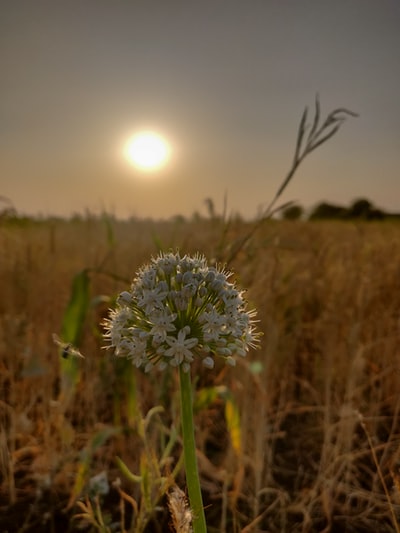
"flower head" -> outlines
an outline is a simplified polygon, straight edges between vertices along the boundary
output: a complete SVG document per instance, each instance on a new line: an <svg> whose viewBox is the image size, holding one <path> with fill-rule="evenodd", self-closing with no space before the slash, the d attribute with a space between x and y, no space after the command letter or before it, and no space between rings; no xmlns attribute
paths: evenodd
<svg viewBox="0 0 400 533"><path fill-rule="evenodd" d="M248 311L244 295L228 280L231 276L230 272L208 266L204 257L200 255L180 257L179 253L167 253L152 259L150 263L139 270L130 290L122 292L118 298L116 309L111 311L104 324L106 329L105 337L117 356L131 358L134 365L148 371L154 367L164 369L168 366L176 367L182 365L183 370L187 372L196 357L200 357L205 367L213 369L215 356L220 356L230 365L234 366L236 356L245 356L249 348L258 345L259 334L255 332L254 323L255 311Z"/></svg>

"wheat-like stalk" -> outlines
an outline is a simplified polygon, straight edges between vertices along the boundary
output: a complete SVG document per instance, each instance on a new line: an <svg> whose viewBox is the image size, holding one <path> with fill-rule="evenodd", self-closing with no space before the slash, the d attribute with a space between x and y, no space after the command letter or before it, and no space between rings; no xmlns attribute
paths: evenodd
<svg viewBox="0 0 400 533"><path fill-rule="evenodd" d="M294 156L292 164L285 178L282 182L274 196L266 208L262 212L249 231L241 238L234 243L226 262L230 264L262 224L266 220L270 218L277 212L291 205L294 202L287 202L277 208L275 207L278 200L292 179L295 173L303 160L317 148L327 141L334 135L349 116L358 118L358 114L345 108L338 108L329 113L325 120L320 124L321 111L318 93L315 102L315 111L312 123L308 123L308 107L306 106L300 121L298 131Z"/></svg>
<svg viewBox="0 0 400 533"><path fill-rule="evenodd" d="M184 492L175 484L174 484L168 494L168 505L170 512L174 529L178 533L192 533L192 521L193 517L192 512L189 506L188 500Z"/></svg>

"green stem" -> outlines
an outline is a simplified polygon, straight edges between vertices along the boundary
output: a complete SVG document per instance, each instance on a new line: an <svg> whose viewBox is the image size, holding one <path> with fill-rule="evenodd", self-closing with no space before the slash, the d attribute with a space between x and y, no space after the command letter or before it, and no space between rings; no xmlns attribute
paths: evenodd
<svg viewBox="0 0 400 533"><path fill-rule="evenodd" d="M192 386L190 372L184 372L181 365L179 366L180 378L180 385L181 407L183 442L186 477L187 485L191 509L193 514L193 533L207 533L205 517L200 485L196 455L196 448L194 434L193 411Z"/></svg>

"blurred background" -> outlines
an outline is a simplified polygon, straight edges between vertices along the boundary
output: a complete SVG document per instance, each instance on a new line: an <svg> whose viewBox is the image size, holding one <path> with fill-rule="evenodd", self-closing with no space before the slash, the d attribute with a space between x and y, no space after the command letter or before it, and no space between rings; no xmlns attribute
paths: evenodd
<svg viewBox="0 0 400 533"><path fill-rule="evenodd" d="M287 199L295 199L307 208L320 201L347 204L362 195L384 210L399 211L400 95L400 4L395 0L305 0L301 2L274 0L178 1L71 0L65 3L48 0L3 0L0 24L0 59L3 71L0 92L0 194L11 201L20 214L69 216L87 209L93 212L106 210L121 218L130 216L164 218L179 214L187 216L204 207L204 198L213 198L219 211L227 194L229 210L251 219L271 198L291 165L300 117L306 104L312 113L317 92L320 96L323 116L341 106L361 114L359 118L350 120L335 138L312 155L301 168ZM123 145L132 134L149 129L163 136L172 151L167 164L151 174L134 167L123 156Z"/></svg>

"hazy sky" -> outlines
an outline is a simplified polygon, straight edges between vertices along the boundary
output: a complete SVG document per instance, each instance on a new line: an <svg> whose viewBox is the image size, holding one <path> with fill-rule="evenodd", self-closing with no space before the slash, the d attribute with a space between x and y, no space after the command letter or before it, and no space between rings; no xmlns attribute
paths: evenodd
<svg viewBox="0 0 400 533"><path fill-rule="evenodd" d="M161 217L205 211L204 198L211 197L220 211L226 191L229 210L251 217L271 199L291 164L299 120L306 104L312 109L318 91L324 115L337 107L346 107L361 114L359 118L347 120L338 134L305 160L283 198L311 206L321 200L347 204L356 197L366 197L384 209L400 211L400 0L2 0L0 6L0 195L10 198L19 212L66 215L88 209L96 212L104 208L121 216L131 215ZM130 134L150 127L170 140L174 153L168 165L160 172L146 175L128 164L122 154L123 143Z"/></svg>

